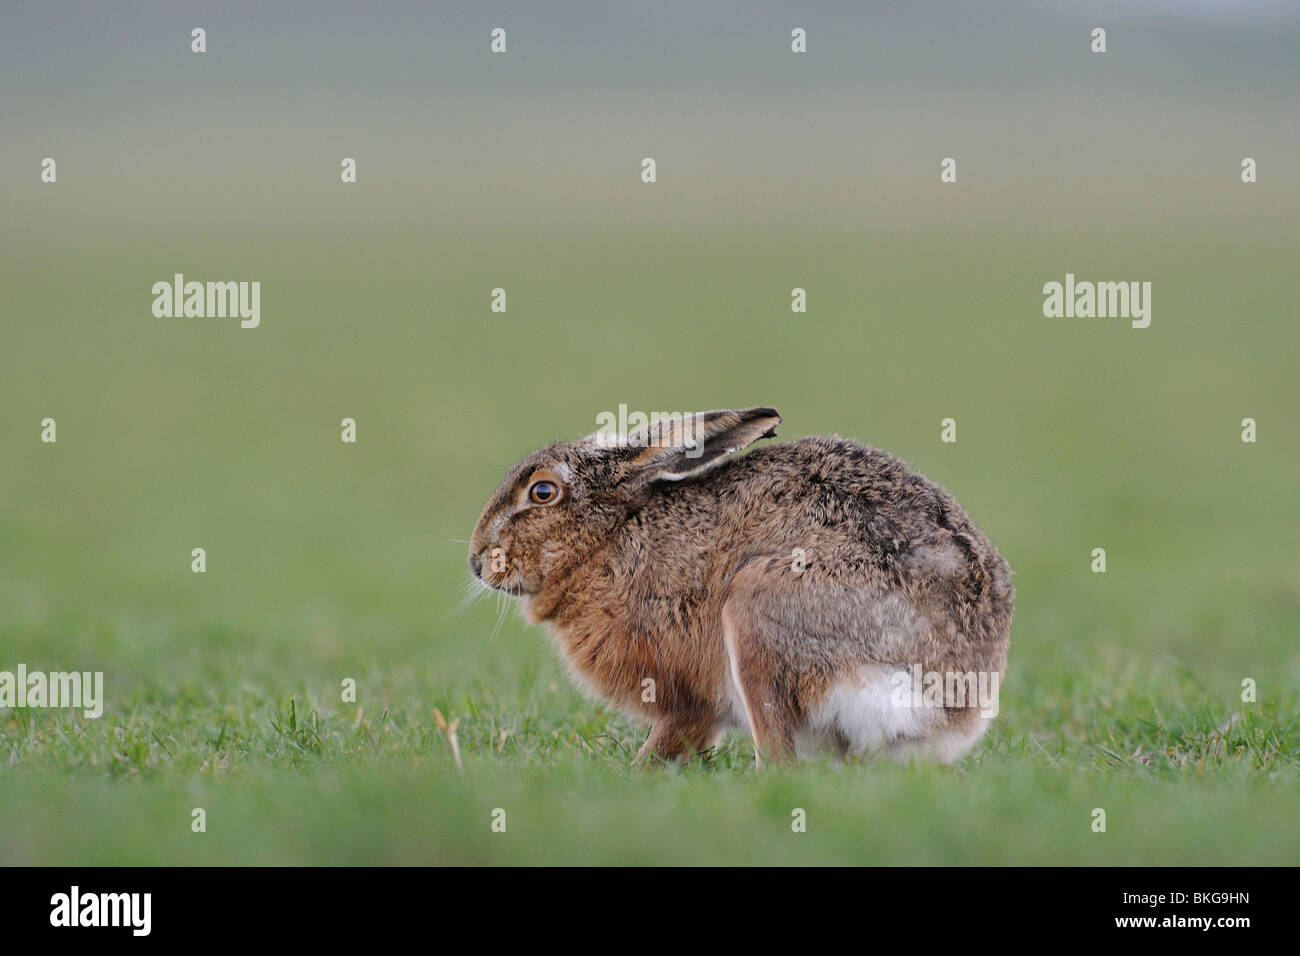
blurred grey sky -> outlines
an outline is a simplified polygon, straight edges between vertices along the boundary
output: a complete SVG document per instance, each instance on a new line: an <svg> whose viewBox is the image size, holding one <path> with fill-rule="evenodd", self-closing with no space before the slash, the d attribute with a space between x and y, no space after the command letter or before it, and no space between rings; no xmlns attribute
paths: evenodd
<svg viewBox="0 0 1300 956"><path fill-rule="evenodd" d="M429 3L366 5L335 3L9 3L0 30L1 197L26 232L38 235L61 203L83 211L88 229L151 230L176 226L176 209L212 228L245 229L255 208L267 229L309 228L324 202L336 202L339 158L358 158L362 193L352 223L359 230L432 224L454 230L589 228L618 219L651 228L787 223L790 228L935 228L947 221L953 196L934 189L941 157L957 157L965 222L1025 230L1096 212L1137 225L1179 218L1189 191L1200 191L1197 207L1230 218L1243 207L1235 170L1244 155L1260 160L1259 192L1280 228L1295 218L1299 186L1300 2L1284 0L1108 0L993 3ZM657 158L660 182L652 204L636 191L641 156ZM39 160L49 154L59 161L59 193L36 193ZM788 34L794 25L808 29L809 53L791 54ZM489 29L508 29L508 54L488 53ZM1093 26L1108 29L1108 53L1088 51ZM193 26L207 29L208 53L189 52Z"/></svg>

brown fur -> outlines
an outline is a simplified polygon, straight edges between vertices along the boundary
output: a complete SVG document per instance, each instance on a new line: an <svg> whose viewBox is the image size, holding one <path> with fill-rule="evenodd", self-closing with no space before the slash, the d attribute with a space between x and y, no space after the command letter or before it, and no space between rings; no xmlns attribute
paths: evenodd
<svg viewBox="0 0 1300 956"><path fill-rule="evenodd" d="M925 671L1005 671L1014 596L1007 564L949 494L884 451L830 436L765 446L737 458L733 453L773 433L781 417L771 408L702 413L698 420L704 437L703 454L693 458L681 447L681 432L669 425L633 433L635 447L603 448L591 437L544 447L513 467L485 507L470 542L470 566L486 583L520 596L527 620L549 624L562 656L580 682L621 709L655 724L639 756L686 757L709 746L729 722L734 698L728 649L734 657L757 751L776 761L793 757L795 735L834 682L859 664L921 664ZM538 471L569 476L556 503L539 505L528 502L528 487ZM958 729L975 719L972 710L949 709L944 726ZM493 548L502 548L509 567L500 574L489 570ZM803 574L791 570L794 548L807 552ZM655 680L656 701L641 700L646 677Z"/></svg>

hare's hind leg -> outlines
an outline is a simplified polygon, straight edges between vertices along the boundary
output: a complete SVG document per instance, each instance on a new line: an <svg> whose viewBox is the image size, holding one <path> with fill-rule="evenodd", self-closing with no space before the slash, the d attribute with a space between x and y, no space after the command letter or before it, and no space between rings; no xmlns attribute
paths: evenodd
<svg viewBox="0 0 1300 956"><path fill-rule="evenodd" d="M734 695L750 726L760 759L786 760L804 750L830 746L841 755L867 755L895 743L926 741L942 719L942 709L914 707L910 700L899 702L896 686L901 671L903 678L931 626L900 593L881 583L866 580L860 585L812 566L795 575L783 557L752 560L734 575L722 610L722 626Z"/></svg>
<svg viewBox="0 0 1300 956"><path fill-rule="evenodd" d="M761 586L762 568L751 564L735 576L721 615L731 688L754 739L756 764L761 767L764 761L787 762L795 759L800 707L799 681L784 663L780 650L790 636L772 632L781 628L760 613L753 589Z"/></svg>
<svg viewBox="0 0 1300 956"><path fill-rule="evenodd" d="M787 762L795 757L795 719L792 708L781 692L776 672L764 658L761 639L745 614L728 603L723 612L724 639L729 660L729 677L754 740L756 764L761 767L765 759L772 762Z"/></svg>

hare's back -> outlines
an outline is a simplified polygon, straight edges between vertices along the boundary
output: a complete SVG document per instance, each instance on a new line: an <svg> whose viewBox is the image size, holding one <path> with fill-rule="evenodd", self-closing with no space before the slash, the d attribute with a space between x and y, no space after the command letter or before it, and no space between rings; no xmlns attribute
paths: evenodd
<svg viewBox="0 0 1300 956"><path fill-rule="evenodd" d="M874 541L883 546L892 541L916 542L938 533L960 534L971 538L973 543L988 544L985 538L950 493L887 452L837 437L815 437L761 448L729 464L715 475L716 492L726 503L729 514L749 517L769 530L787 523L793 530L836 529L849 532L855 539Z"/></svg>
<svg viewBox="0 0 1300 956"><path fill-rule="evenodd" d="M1011 602L1010 568L950 493L885 451L836 437L812 437L757 449L716 471L701 492L716 499L721 526L717 530L741 552L778 555L801 547L827 572L849 575L861 571L874 580L946 587L961 582L966 597Z"/></svg>

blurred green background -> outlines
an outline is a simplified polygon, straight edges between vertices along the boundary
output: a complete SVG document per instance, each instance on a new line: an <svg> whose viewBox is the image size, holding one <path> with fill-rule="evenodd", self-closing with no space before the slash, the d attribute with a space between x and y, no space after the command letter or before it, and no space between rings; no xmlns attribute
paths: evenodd
<svg viewBox="0 0 1300 956"><path fill-rule="evenodd" d="M98 722L56 711L0 711L0 863L783 863L1288 863L1300 849L1300 559L1297 555L1296 221L1300 206L1294 53L1300 22L1287 4L1100 4L1091 9L1000 2L977 12L955 5L672 4L604 13L579 4L392 6L380 19L339 6L6 8L0 48L3 337L0 350L0 669L104 670L107 708ZM536 445L588 432L619 403L646 410L776 405L783 438L835 432L889 449L953 491L1014 566L1019 599L997 729L957 769L816 764L755 775L741 736L706 764L650 776L625 769L638 731L570 686L543 635L487 602L464 608L465 539L505 468ZM221 319L154 319L150 286L181 271L190 279L261 281L261 328ZM1070 271L1080 279L1151 281L1153 322L1043 318L1041 287ZM462 775L434 725L433 708L461 719ZM1108 26L1108 54L1087 52L1094 25ZM493 26L508 29L508 54L487 52ZM808 29L809 53L789 53L791 27ZM191 27L207 28L209 53L189 53ZM358 159L359 183L338 182L342 157ZM1240 183L1241 157L1258 159L1260 182ZM958 183L938 183L944 156L958 159ZM641 157L657 158L658 183L640 183ZM342 417L357 419L358 444L338 440ZM39 182L42 157L58 160L58 183ZM790 833L791 808L808 810L808 833ZM808 290L808 313L790 312L791 288ZM1089 572L1092 548L1107 549L1107 574ZM358 680L358 704L339 701L344 677ZM939 442L944 417L958 420L958 443ZM208 573L190 573L193 547L207 549ZM1093 807L1108 809L1108 833L1091 833ZM58 420L57 444L38 440L45 416ZM1258 420L1259 442L1241 443L1242 418ZM207 810L207 834L190 832L191 808ZM489 311L494 287L507 289L508 312ZM505 835L488 830L496 807L510 815ZM1259 702L1241 703L1245 677L1258 681Z"/></svg>

